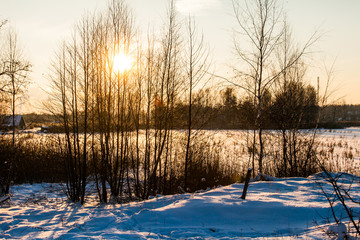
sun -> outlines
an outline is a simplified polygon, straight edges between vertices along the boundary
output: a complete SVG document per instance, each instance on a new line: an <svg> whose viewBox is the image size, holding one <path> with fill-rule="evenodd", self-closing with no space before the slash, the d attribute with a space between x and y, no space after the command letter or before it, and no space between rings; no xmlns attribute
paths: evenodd
<svg viewBox="0 0 360 240"><path fill-rule="evenodd" d="M131 69L133 64L133 61L131 57L123 53L119 53L114 56L113 67L114 71L123 73L123 72L127 71Z"/></svg>

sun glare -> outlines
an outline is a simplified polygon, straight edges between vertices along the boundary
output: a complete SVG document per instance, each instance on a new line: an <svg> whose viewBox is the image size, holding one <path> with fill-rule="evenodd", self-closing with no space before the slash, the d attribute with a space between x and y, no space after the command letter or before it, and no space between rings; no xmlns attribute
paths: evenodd
<svg viewBox="0 0 360 240"><path fill-rule="evenodd" d="M114 71L120 72L124 72L130 70L132 67L133 62L132 61L131 57L123 53L119 53L115 55L113 65Z"/></svg>

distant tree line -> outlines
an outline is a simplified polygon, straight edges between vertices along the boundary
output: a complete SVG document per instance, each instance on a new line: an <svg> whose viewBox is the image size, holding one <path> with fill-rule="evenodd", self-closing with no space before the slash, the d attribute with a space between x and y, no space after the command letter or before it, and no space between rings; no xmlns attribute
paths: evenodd
<svg viewBox="0 0 360 240"><path fill-rule="evenodd" d="M207 88L193 92L192 111L192 117L193 121L192 125L192 129L254 129L254 116L256 112L256 107L249 97L239 94L234 87L226 87L225 89L217 91ZM294 87L295 83L286 91L281 94L266 92L264 99L264 129L274 129L291 128L295 123L291 123L291 118L301 120L297 124L301 130L315 127L320 108L317 102L317 94L315 88L310 85ZM26 122L29 127L41 127L42 125L49 126L49 132L64 132L64 128L60 127L59 116L46 114L39 114L33 113L23 115ZM174 105L174 110L176 114L173 125L173 129L186 129L189 117L189 106L188 102L177 101ZM340 116L346 116L347 110L350 106L345 105L343 106L326 106L321 109L322 113L320 122L330 121L335 117L331 115L336 108L336 119L342 119ZM146 129L146 116L141 112L139 123L139 129ZM80 125L80 130L83 131L84 126ZM98 130L101 126L93 126ZM152 129L156 125L150 125ZM134 130L131 126L128 130ZM344 119L350 119L346 117Z"/></svg>
<svg viewBox="0 0 360 240"><path fill-rule="evenodd" d="M254 106L248 98L239 96L234 87L228 87L218 92L211 91L210 87L199 91L195 91L194 95L196 99L193 105L194 111L205 118L201 122L195 121L193 127L199 129L253 129ZM326 128L340 128L360 125L360 105L351 105L347 103L326 105L321 107L316 104L309 108L310 104L305 109L310 111L305 111L305 115L307 120L303 119L299 127L305 129L314 127L316 123L316 118L319 113L319 126ZM45 114L32 113L23 115L28 128L34 128L44 126L49 127L49 131L60 133L64 131L60 126L59 117L51 114ZM186 125L187 113L188 106L184 103L177 103L176 106L178 117L174 125L175 129L184 129ZM277 117L274 105L270 110L272 117L267 120L265 125L267 129L279 129L279 123L276 119ZM272 95L270 104L274 104L274 96ZM315 91L314 87L308 86ZM4 115L0 115L0 120ZM144 126L141 123L141 128Z"/></svg>
<svg viewBox="0 0 360 240"><path fill-rule="evenodd" d="M263 108L264 116L263 125L264 129L289 129L295 127L295 125L299 128L312 128L316 126L318 117L319 107L317 101L317 94L315 88L310 85L304 86L298 83L291 83L287 90L280 93L267 91L264 95ZM239 97L234 88L229 87L218 93L220 102L210 105L197 104L194 106L203 116L207 117L206 121L194 126L195 128L216 129L254 129L254 126L257 107L250 97ZM178 113L182 113L181 108L186 108L186 106L180 104L177 106L179 109ZM179 117L183 123L186 116L180 114ZM210 96L208 97L215 100L217 96ZM178 127L182 126L185 124L179 124Z"/></svg>
<svg viewBox="0 0 360 240"><path fill-rule="evenodd" d="M320 122L320 126L326 128L339 128L355 126L360 126L360 105L351 105L343 103L341 104L337 104L327 105L323 107L321 111Z"/></svg>

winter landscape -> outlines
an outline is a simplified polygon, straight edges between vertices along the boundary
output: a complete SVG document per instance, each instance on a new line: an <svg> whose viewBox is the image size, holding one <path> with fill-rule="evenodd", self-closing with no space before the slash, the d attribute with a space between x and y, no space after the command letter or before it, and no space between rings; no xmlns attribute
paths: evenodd
<svg viewBox="0 0 360 240"><path fill-rule="evenodd" d="M94 183L90 183L86 203L83 205L67 201L65 184L49 183L26 184L14 185L11 189L11 200L2 203L0 211L0 237L6 239L198 239L248 239L252 238L271 239L332 239L342 235L342 230L356 237L356 231L350 222L344 207L337 199L332 186L328 181L329 177L322 172L305 178L276 178L267 176L262 180L253 178L250 182L246 199L241 199L244 184L236 183L226 186L218 186L190 193L175 194L166 196L158 195L145 200L121 204L99 204ZM342 167L358 165L359 153L355 150L360 138L360 130L356 128L336 130L319 130L318 139L323 147L336 145L333 154L339 156L337 166L342 163ZM359 183L360 179L354 175L339 172L330 176L338 181L342 188L349 191L354 201L346 200L347 205L355 217L359 212ZM239 141L244 137L245 131L217 131L209 134L230 144L226 145L223 154L238 155L239 151L231 141ZM352 152L354 158L344 159L344 152ZM325 194L333 201L333 213ZM342 223L337 226L334 216Z"/></svg>
<svg viewBox="0 0 360 240"><path fill-rule="evenodd" d="M286 239L290 238L299 239L330 239L337 236L329 231L334 224L330 209L326 199L319 189L318 184L324 184L325 191L330 191L329 187L321 177L315 175L307 178L270 179L271 181L250 183L247 200L241 200L243 184L234 184L189 194L178 194L170 196L158 196L149 200L121 205L115 204L108 205L88 204L82 206L67 202L58 184L39 184L14 186L11 206L1 207L1 228L0 237L6 239L244 239L257 238ZM341 230L348 231L346 213L340 204L336 204L333 209L339 217L343 216L342 223L347 224ZM353 182L359 182L358 178L347 174L340 177L346 186ZM359 199L359 187L357 183L352 189L355 198ZM351 210L358 212L359 208L356 203Z"/></svg>
<svg viewBox="0 0 360 240"><path fill-rule="evenodd" d="M59 1L35 0L5 0L0 2L0 239L360 239L360 107L359 86L360 36L358 31L360 2L356 0L341 1L231 0L69 0Z"/></svg>

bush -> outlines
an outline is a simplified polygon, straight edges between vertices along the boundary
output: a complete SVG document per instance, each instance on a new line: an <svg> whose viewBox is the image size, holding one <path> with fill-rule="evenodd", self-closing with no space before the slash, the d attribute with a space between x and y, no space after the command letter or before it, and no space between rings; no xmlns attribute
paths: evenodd
<svg viewBox="0 0 360 240"><path fill-rule="evenodd" d="M40 136L34 137L34 134L20 134L22 135L17 135L15 151L15 160L11 178L13 182L17 184L26 183L49 182L64 182L63 156L55 138ZM11 151L11 137L6 135L1 137L0 141L1 169L10 161L12 152Z"/></svg>

